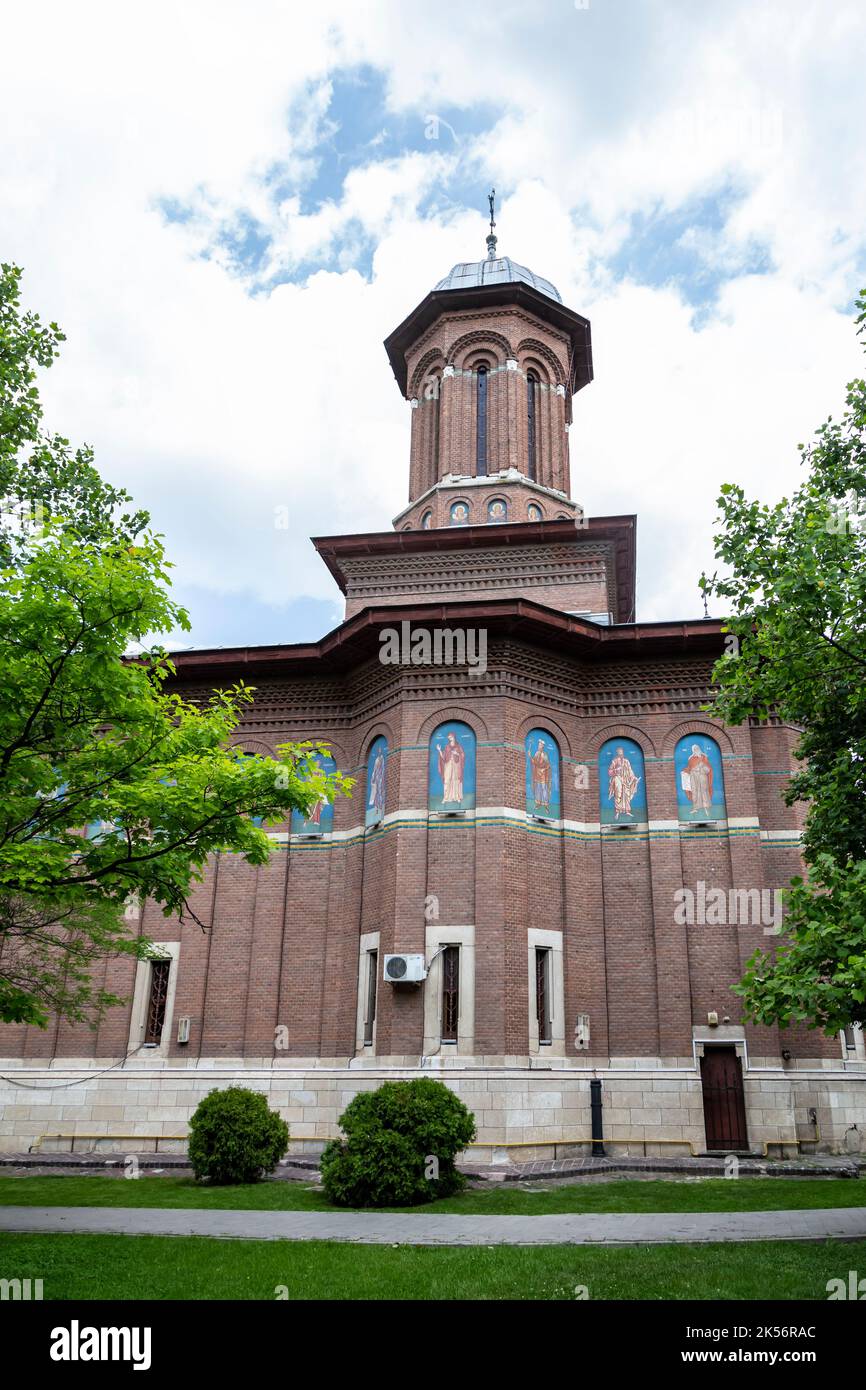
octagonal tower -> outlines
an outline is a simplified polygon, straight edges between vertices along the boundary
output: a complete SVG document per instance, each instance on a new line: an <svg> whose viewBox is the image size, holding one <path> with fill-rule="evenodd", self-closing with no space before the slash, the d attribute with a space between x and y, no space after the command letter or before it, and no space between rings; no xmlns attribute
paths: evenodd
<svg viewBox="0 0 866 1390"><path fill-rule="evenodd" d="M555 285L507 257L498 257L491 223L487 258L479 262L457 264L384 342L397 381L412 410L408 506L393 520L397 530L574 519L581 511L570 495L569 436L573 396L593 378L590 322L564 305Z"/></svg>

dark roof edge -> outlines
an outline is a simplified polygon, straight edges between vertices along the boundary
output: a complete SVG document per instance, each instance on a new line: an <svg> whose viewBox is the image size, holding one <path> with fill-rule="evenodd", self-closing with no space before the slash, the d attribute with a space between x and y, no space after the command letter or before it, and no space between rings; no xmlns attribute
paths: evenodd
<svg viewBox="0 0 866 1390"><path fill-rule="evenodd" d="M234 679L255 673L262 675L322 663L331 671L368 659L378 647L380 630L407 621L418 626L484 624L522 640L543 642L546 647L573 651L593 659L646 656L651 659L663 652L682 655L720 655L723 649L724 622L713 618L604 626L525 599L517 598L382 606L366 608L313 643L185 651L171 653L179 679Z"/></svg>
<svg viewBox="0 0 866 1390"><path fill-rule="evenodd" d="M313 544L343 593L346 594L346 579L340 560L344 556L487 548L512 545L613 540L615 548L616 592L614 596L616 621L622 623L634 621L635 610L636 535L637 519L635 514L590 518L585 526L576 526L573 520L556 520L462 527L446 527L427 530L394 531L311 538Z"/></svg>
<svg viewBox="0 0 866 1390"><path fill-rule="evenodd" d="M432 290L384 340L384 345L400 390L405 399L408 390L406 350L439 315L449 310L469 309L510 303L521 304L567 333L573 346L571 389L572 395L593 380L593 369L590 320L522 281L509 281L484 286L446 290Z"/></svg>

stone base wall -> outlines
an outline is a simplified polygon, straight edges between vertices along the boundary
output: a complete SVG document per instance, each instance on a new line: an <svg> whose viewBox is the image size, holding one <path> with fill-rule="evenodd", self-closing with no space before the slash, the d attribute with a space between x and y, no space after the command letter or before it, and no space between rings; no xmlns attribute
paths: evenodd
<svg viewBox="0 0 866 1390"><path fill-rule="evenodd" d="M608 1058L576 1068L570 1058L554 1059L543 1070L526 1058L463 1058L418 1069L417 1058L361 1059L348 1068L345 1059L286 1059L272 1065L256 1059L177 1059L133 1060L95 1076L113 1060L66 1059L47 1068L44 1061L0 1060L0 1151L19 1152L38 1144L43 1151L70 1151L74 1140L76 1151L184 1151L188 1121L199 1101L212 1089L239 1083L264 1092L291 1128L291 1152L318 1152L327 1140L338 1135L338 1118L354 1095L389 1080L433 1076L446 1082L476 1115L478 1146L471 1155L480 1162L551 1157L588 1149L591 1133L589 1080L595 1074L602 1080L604 1139L609 1154L686 1156L706 1149L701 1083L693 1058ZM866 1152L866 1063L834 1064L823 1058L783 1069L771 1059L754 1058L744 1073L749 1148L756 1153L793 1157L800 1152Z"/></svg>

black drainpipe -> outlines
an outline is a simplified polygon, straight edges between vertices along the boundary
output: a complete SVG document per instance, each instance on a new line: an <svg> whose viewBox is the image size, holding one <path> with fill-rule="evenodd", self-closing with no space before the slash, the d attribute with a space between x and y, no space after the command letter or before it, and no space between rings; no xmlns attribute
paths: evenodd
<svg viewBox="0 0 866 1390"><path fill-rule="evenodd" d="M591 1122L592 1144L591 1153L592 1157L601 1157L605 1156L603 1140L602 1101L602 1083L600 1079L594 1078L590 1080L591 1102Z"/></svg>

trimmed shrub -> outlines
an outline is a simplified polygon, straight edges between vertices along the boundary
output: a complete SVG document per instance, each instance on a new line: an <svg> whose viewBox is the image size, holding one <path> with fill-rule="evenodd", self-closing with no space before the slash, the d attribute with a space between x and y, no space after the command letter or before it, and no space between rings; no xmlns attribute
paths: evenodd
<svg viewBox="0 0 866 1390"><path fill-rule="evenodd" d="M350 1103L339 1120L346 1139L328 1143L321 1157L321 1173L325 1194L332 1203L343 1206L366 1207L415 1205L453 1194L464 1186L465 1179L455 1166L455 1156L475 1139L475 1124L471 1112L446 1085L432 1079L422 1078L407 1082L387 1082L374 1091L360 1092Z"/></svg>
<svg viewBox="0 0 866 1390"><path fill-rule="evenodd" d="M214 1184L252 1183L273 1170L286 1151L289 1140L289 1127L278 1114L270 1109L264 1095L246 1088L232 1086L225 1089L211 1091L199 1104L191 1119L188 1152L196 1180L207 1179Z"/></svg>

